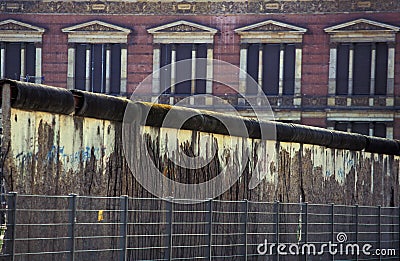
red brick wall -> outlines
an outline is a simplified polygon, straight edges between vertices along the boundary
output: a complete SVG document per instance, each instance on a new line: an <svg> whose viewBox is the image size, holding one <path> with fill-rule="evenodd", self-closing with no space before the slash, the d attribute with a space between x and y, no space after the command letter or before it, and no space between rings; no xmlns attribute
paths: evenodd
<svg viewBox="0 0 400 261"><path fill-rule="evenodd" d="M203 24L220 30L215 37L214 58L239 65L239 37L232 31L239 27L266 20L272 19L307 28L307 32L304 36L302 78L302 93L309 95L327 95L329 55L329 36L322 30L329 26L359 18L365 18L400 26L400 19L398 13L377 13L359 14L281 14L259 15L191 16L117 16L65 15L52 15L8 14L0 15L1 20L11 18L46 28L47 30L43 38L43 72L47 84L65 87L67 72L67 35L61 32L62 28L96 19L129 28L133 30L128 39L128 90L132 91L144 78L152 72L152 37L147 33L147 29L152 27L182 19ZM400 95L400 44L400 36L397 36L395 94ZM226 92L225 89L216 89L215 92L219 93Z"/></svg>

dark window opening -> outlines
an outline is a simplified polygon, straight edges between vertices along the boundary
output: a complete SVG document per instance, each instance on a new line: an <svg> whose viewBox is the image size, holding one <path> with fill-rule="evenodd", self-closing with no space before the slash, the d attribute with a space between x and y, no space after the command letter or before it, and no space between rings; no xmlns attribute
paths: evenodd
<svg viewBox="0 0 400 261"><path fill-rule="evenodd" d="M175 94L191 94L206 94L207 63L205 59L207 58L207 44L182 44L161 44L160 49L160 88L162 93L167 94L171 94L171 73L172 53L172 49L175 48L175 59L176 63L175 72ZM205 58L196 61L195 68L195 75L192 75L192 62L177 63L180 61L192 59L192 51L196 50L196 58ZM192 90L192 79L195 79L194 84L194 90Z"/></svg>
<svg viewBox="0 0 400 261"><path fill-rule="evenodd" d="M340 44L337 48L337 54L336 75L336 94L339 95L348 95L349 72L349 52L350 48L349 44Z"/></svg>
<svg viewBox="0 0 400 261"><path fill-rule="evenodd" d="M5 71L5 77L9 79L18 80L20 80L21 72L21 43L6 43L5 54L6 52L5 59L6 64Z"/></svg>
<svg viewBox="0 0 400 261"><path fill-rule="evenodd" d="M294 95L295 77L295 45L291 44L289 44L285 46L284 57L284 62L283 83L283 94L286 95Z"/></svg>
<svg viewBox="0 0 400 261"><path fill-rule="evenodd" d="M247 94L254 95L258 94L258 88L257 88L259 64L259 44L249 44L247 52L247 80L246 86L247 84L246 92Z"/></svg>
<svg viewBox="0 0 400 261"><path fill-rule="evenodd" d="M176 62L177 62L176 66L175 79L176 79L175 92L177 94L191 94L191 83L192 75L191 77L192 69L191 62L185 62L177 63L180 61L191 60L192 56L192 44L176 44Z"/></svg>
<svg viewBox="0 0 400 261"><path fill-rule="evenodd" d="M355 43L354 46L354 54L353 77L353 95L370 95L371 65L371 43Z"/></svg>
<svg viewBox="0 0 400 261"><path fill-rule="evenodd" d="M376 46L376 50L375 83L375 95L386 95L387 93L387 82L388 60L388 47L387 43L377 43Z"/></svg>
<svg viewBox="0 0 400 261"><path fill-rule="evenodd" d="M263 76L262 89L266 95L279 95L279 80L280 58L280 44L264 44L263 49L263 70L262 74Z"/></svg>

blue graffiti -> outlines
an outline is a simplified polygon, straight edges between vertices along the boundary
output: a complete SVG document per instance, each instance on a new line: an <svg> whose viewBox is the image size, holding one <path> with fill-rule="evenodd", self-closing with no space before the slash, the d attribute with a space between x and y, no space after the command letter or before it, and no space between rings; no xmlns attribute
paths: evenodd
<svg viewBox="0 0 400 261"><path fill-rule="evenodd" d="M64 146L59 146L53 145L47 153L45 153L45 160L51 162L56 162L60 161L67 162L67 161L73 163L82 162L90 160L92 156L98 160L104 153L107 148L101 147L91 147L87 146L77 151L70 153L66 153ZM38 153L34 155L32 152L20 152L14 157L22 163L31 161L33 159L38 160Z"/></svg>

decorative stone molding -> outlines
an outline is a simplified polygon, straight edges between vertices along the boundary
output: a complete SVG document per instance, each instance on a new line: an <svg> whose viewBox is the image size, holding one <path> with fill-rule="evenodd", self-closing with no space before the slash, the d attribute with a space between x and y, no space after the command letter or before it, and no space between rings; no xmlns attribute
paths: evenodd
<svg viewBox="0 0 400 261"><path fill-rule="evenodd" d="M330 35L331 42L394 42L396 37L396 33L400 31L400 27L390 25L374 21L365 19L358 19L352 21L329 27L323 30Z"/></svg>
<svg viewBox="0 0 400 261"><path fill-rule="evenodd" d="M258 14L281 13L348 13L356 12L400 11L400 1L394 1L371 0L367 1L319 0L288 0L271 2L270 0L250 1L245 0L229 1L218 0L206 1L181 1L177 0L149 1L130 0L110 1L104 1L100 2L87 0L78 1L68 0L60 0L48 1L36 0L28 1L24 0L4 1L0 3L0 11L3 13L35 13L92 14L109 14L138 15L136 14L155 15L194 14Z"/></svg>
<svg viewBox="0 0 400 261"><path fill-rule="evenodd" d="M165 44L172 43L213 43L214 39L214 35L217 33L217 29L212 28L184 20L180 20L172 23L170 23L153 28L146 30L153 35L153 43L161 43Z"/></svg>
<svg viewBox="0 0 400 261"><path fill-rule="evenodd" d="M128 34L132 31L129 29L125 28L111 24L97 20L92 21L76 25L62 29L62 33L63 32L68 34L68 42L71 43L126 43Z"/></svg>
<svg viewBox="0 0 400 261"><path fill-rule="evenodd" d="M12 19L8 19L0 22L0 42L33 42L37 43L38 42L42 42L42 36L46 29Z"/></svg>
<svg viewBox="0 0 400 261"><path fill-rule="evenodd" d="M292 25L272 20L269 20L235 29L235 32L240 35L241 39L241 43L301 43L303 34L307 32L307 29Z"/></svg>

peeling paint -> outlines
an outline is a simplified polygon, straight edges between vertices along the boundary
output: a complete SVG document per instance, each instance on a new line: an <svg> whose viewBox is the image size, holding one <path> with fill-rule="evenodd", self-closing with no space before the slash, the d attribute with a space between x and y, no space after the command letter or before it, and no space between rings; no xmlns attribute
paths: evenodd
<svg viewBox="0 0 400 261"><path fill-rule="evenodd" d="M197 183L209 180L226 168L229 162L233 168L225 171L242 169L243 173L231 189L220 196L221 199L238 200L245 198L252 200L295 202L302 200L314 203L322 203L333 202L343 204L381 205L386 206L399 204L399 182L400 157L357 151L327 148L322 146L287 142L279 142L229 136L190 130L181 130L146 126L139 128L140 132L133 139L146 141L149 147L140 147L137 153L142 154L148 149L153 158L148 160L155 162L162 173L172 179L185 183ZM26 111L12 108L8 123L10 127L10 148L5 165L7 189L30 194L67 194L73 192L82 195L92 195L115 196L125 194L144 197L151 196L136 181L131 171L147 172L139 163L132 171L128 169L122 148L122 124L117 122L67 115ZM179 162L178 155L183 152L196 163L200 163L206 166L199 169L184 168L173 163Z"/></svg>

